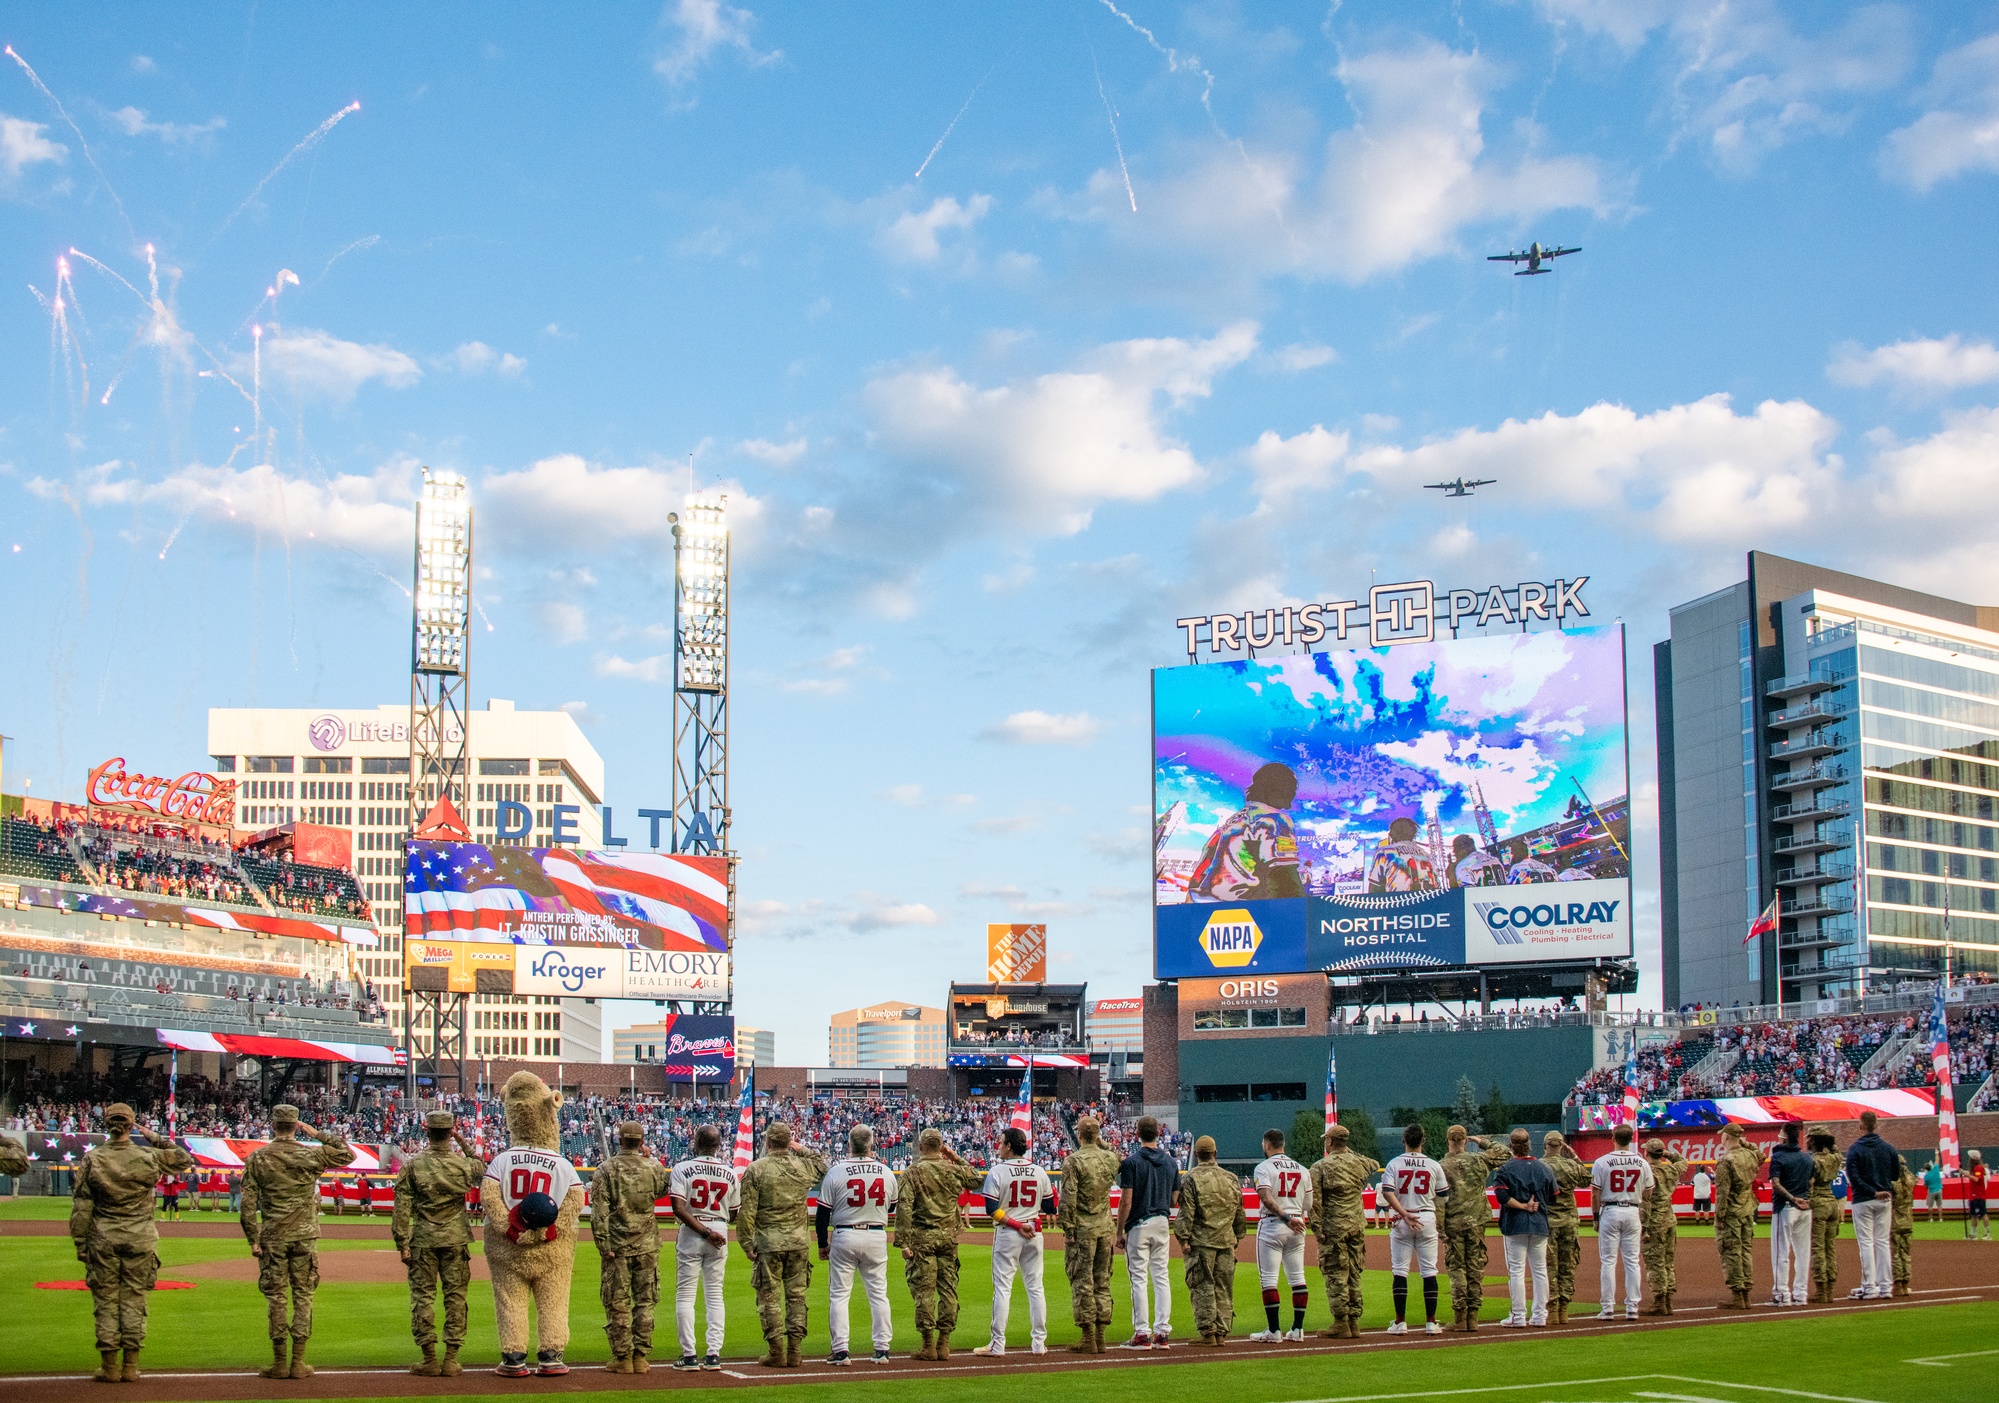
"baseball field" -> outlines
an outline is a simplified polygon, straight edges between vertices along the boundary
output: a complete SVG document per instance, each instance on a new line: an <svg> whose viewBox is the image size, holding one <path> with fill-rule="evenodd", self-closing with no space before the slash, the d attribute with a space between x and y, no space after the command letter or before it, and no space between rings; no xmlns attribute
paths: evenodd
<svg viewBox="0 0 1999 1403"><path fill-rule="evenodd" d="M1570 1327L1518 1332L1495 1326L1505 1311L1503 1277L1487 1276L1486 1327L1474 1337L1381 1334L1392 1315L1387 1271L1370 1270L1362 1339L1268 1346L1245 1339L1264 1319L1253 1264L1236 1272L1236 1340L1222 1351L1185 1347L1193 1328L1175 1262L1175 1348L1073 1356L1068 1289L1054 1250L1046 1268L1050 1354L1030 1355L1026 1303L1016 1287L1006 1359L992 1362L969 1354L987 1336L989 1248L975 1235L962 1248L961 1312L953 1359L942 1366L907 1359L917 1343L899 1270L889 1272L897 1360L889 1366L828 1367L823 1266L815 1271L805 1365L797 1371L765 1371L747 1263L731 1256L724 1371L684 1375L659 1367L676 1355L671 1314L671 1246L662 1254L662 1311L652 1373L641 1379L608 1374L594 1250L586 1241L577 1251L567 1378L500 1381L484 1370L497 1360L490 1289L476 1260L465 1375L451 1380L413 1378L406 1287L383 1220L325 1219L311 1381L265 1382L251 1372L268 1359L264 1303L234 1220L217 1212L162 1225L160 1281L187 1284L153 1294L145 1379L115 1395L141 1400L407 1397L442 1393L465 1398L538 1391L669 1390L678 1393L768 1388L788 1396L851 1393L957 1400L990 1398L995 1373L1061 1375L1049 1384L1085 1386L1093 1400L1153 1399L1160 1389L1272 1400L1482 1396L1580 1403L1584 1400L1930 1400L1989 1398L1999 1391L1999 1244L1964 1242L1956 1224L1918 1226L1912 1297L1888 1302L1726 1313L1712 1239L1705 1229L1682 1230L1680 1292L1672 1319L1601 1323L1592 1318L1598 1283L1594 1239L1586 1231ZM70 1403L94 1366L89 1294L50 1285L82 1278L65 1230L66 1199L0 1203L0 1385L19 1403ZM1115 1341L1128 1335L1128 1298L1121 1261L1114 1272ZM1315 1269L1308 1331L1329 1323ZM1859 1279L1850 1238L1843 1240L1842 1290ZM866 1355L866 1307L856 1294L854 1341ZM1759 1252L1757 1301L1769 1299L1767 1252ZM1386 1234L1370 1234L1370 1251L1386 1266Z"/></svg>

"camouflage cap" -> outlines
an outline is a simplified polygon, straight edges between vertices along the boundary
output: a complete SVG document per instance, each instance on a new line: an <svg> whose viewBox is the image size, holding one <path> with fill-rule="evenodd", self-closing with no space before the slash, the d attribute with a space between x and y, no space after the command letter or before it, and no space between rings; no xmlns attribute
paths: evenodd
<svg viewBox="0 0 1999 1403"><path fill-rule="evenodd" d="M918 1147L920 1151L925 1152L940 1150L944 1144L944 1140L941 1130L933 1127L924 1129L920 1134L918 1140Z"/></svg>
<svg viewBox="0 0 1999 1403"><path fill-rule="evenodd" d="M1211 1156L1217 1152L1216 1142L1211 1136L1203 1135L1198 1137L1193 1146L1194 1152L1197 1156L1207 1155Z"/></svg>
<svg viewBox="0 0 1999 1403"><path fill-rule="evenodd" d="M1809 1137L1831 1136L1831 1132L1828 1126L1824 1124L1813 1124L1806 1127L1805 1134Z"/></svg>
<svg viewBox="0 0 1999 1403"><path fill-rule="evenodd" d="M1644 1147L1646 1154L1655 1156L1663 1154L1666 1148L1665 1143L1661 1138L1655 1136L1648 1139L1645 1143Z"/></svg>
<svg viewBox="0 0 1999 1403"><path fill-rule="evenodd" d="M134 1123L136 1118L132 1107L125 1103L119 1102L106 1107L102 1114L103 1121L109 1122L120 1119L128 1124Z"/></svg>
<svg viewBox="0 0 1999 1403"><path fill-rule="evenodd" d="M1351 1133L1349 1127L1337 1123L1326 1128L1323 1138L1344 1142L1350 1139Z"/></svg>
<svg viewBox="0 0 1999 1403"><path fill-rule="evenodd" d="M1094 1134L1100 1132L1101 1128L1099 1121L1095 1117L1087 1115L1079 1118L1073 1126L1079 1135L1085 1133Z"/></svg>
<svg viewBox="0 0 1999 1403"><path fill-rule="evenodd" d="M1741 1125L1737 1123L1731 1122L1722 1126L1720 1134L1726 1138L1738 1140L1743 1137L1744 1131Z"/></svg>
<svg viewBox="0 0 1999 1403"><path fill-rule="evenodd" d="M451 1130L455 1128L455 1118L451 1112L444 1110L434 1110L425 1116L425 1127L430 1130Z"/></svg>
<svg viewBox="0 0 1999 1403"><path fill-rule="evenodd" d="M1544 1135L1543 1140L1544 1146L1551 1148L1566 1143L1562 1134L1559 1130L1549 1130Z"/></svg>
<svg viewBox="0 0 1999 1403"><path fill-rule="evenodd" d="M790 1125L780 1122L769 1125L765 1133L765 1141L768 1147L780 1149L789 1147L793 1141Z"/></svg>
<svg viewBox="0 0 1999 1403"><path fill-rule="evenodd" d="M644 1139L644 1130L642 1125L635 1121L627 1121L620 1124L618 1128L618 1137L622 1142L643 1143Z"/></svg>
<svg viewBox="0 0 1999 1403"><path fill-rule="evenodd" d="M292 1123L297 1123L301 1118L301 1112L297 1106L286 1103L281 1103L271 1108L270 1119L273 1125Z"/></svg>

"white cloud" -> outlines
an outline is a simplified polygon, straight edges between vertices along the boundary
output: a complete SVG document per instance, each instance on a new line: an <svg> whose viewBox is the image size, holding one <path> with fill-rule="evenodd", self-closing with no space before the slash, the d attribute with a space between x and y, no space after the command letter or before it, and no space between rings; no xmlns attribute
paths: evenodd
<svg viewBox="0 0 1999 1403"><path fill-rule="evenodd" d="M857 895L864 904L845 922L855 933L866 933L885 929L911 927L929 927L941 924L941 917L929 906L919 902L899 902L862 893Z"/></svg>
<svg viewBox="0 0 1999 1403"><path fill-rule="evenodd" d="M1293 492L1323 489L1333 480L1333 470L1346 459L1351 442L1346 431L1333 432L1315 424L1311 429L1287 439L1267 429L1245 454L1263 497L1267 499Z"/></svg>
<svg viewBox="0 0 1999 1403"><path fill-rule="evenodd" d="M1941 339L1910 339L1866 350L1854 344L1840 347L1827 367L1827 376L1840 385L1869 386L1885 381L1909 389L1952 390L1999 381L1999 351L1988 341L1966 342L1955 332Z"/></svg>
<svg viewBox="0 0 1999 1403"><path fill-rule="evenodd" d="M47 125L0 113L0 168L10 180L17 178L28 167L42 163L64 163L67 158L67 147L44 136Z"/></svg>
<svg viewBox="0 0 1999 1403"><path fill-rule="evenodd" d="M1934 105L1914 122L1891 133L1885 141L1878 161L1883 175L1920 191L1969 171L1999 171L1999 33L1990 34L1940 56L1923 96Z"/></svg>
<svg viewBox="0 0 1999 1403"><path fill-rule="evenodd" d="M489 475L479 487L486 521L506 540L543 550L552 544L584 548L641 543L671 549L669 514L678 511L686 499L686 466L606 468L572 454L559 454L537 461L526 469ZM760 507L756 499L732 486L728 490L731 527L739 533L753 526Z"/></svg>
<svg viewBox="0 0 1999 1403"><path fill-rule="evenodd" d="M654 60L653 70L677 88L686 85L717 51L736 50L753 66L762 66L782 59L780 51L760 52L752 44L750 35L757 19L751 11L724 3L720 0L675 0L661 20L678 31L674 43Z"/></svg>
<svg viewBox="0 0 1999 1403"><path fill-rule="evenodd" d="M469 377L492 373L504 378L517 378L526 370L526 360L516 355L502 352L481 341L473 340L462 343L451 352L432 361L434 366Z"/></svg>
<svg viewBox="0 0 1999 1403"><path fill-rule="evenodd" d="M842 694L848 690L848 681L843 678L802 678L785 681L781 685L782 690L793 693L818 696L833 696Z"/></svg>
<svg viewBox="0 0 1999 1403"><path fill-rule="evenodd" d="M1378 51L1342 60L1337 73L1359 115L1354 125L1331 135L1318 157L1252 149L1214 151L1188 174L1162 183L1152 205L1165 238L1204 249L1230 266L1359 282L1456 249L1462 230L1495 220L1522 223L1564 209L1604 210L1616 203L1596 162L1586 157L1537 155L1538 133L1523 133L1505 156L1488 153L1482 122L1487 95L1498 84L1498 72L1486 59L1425 40L1403 49ZM1123 186L1115 174L1100 173L1093 185L1093 205L1100 219L1123 214Z"/></svg>
<svg viewBox="0 0 1999 1403"><path fill-rule="evenodd" d="M654 683L670 682L672 678L672 655L668 653L632 660L613 654L596 659L595 670L598 676Z"/></svg>
<svg viewBox="0 0 1999 1403"><path fill-rule="evenodd" d="M1086 712L1054 714L1038 710L1029 710L1014 713L981 731L982 738L1011 744L1046 745L1084 745L1094 740L1101 729L1100 723Z"/></svg>
<svg viewBox="0 0 1999 1403"><path fill-rule="evenodd" d="M207 523L279 537L295 545L316 542L369 554L408 550L413 524L411 509L411 464L399 461L384 465L371 475L342 474L321 482L289 477L268 464L238 469L191 464L153 483L123 473L124 464L114 461L83 472L73 486L35 477L26 485L39 496L58 497L67 489L85 506L143 506L156 508L160 517L197 518ZM170 537L161 554L172 548Z"/></svg>
<svg viewBox="0 0 1999 1403"><path fill-rule="evenodd" d="M116 110L104 112L105 119L128 137L147 135L156 137L169 146L193 144L201 141L226 127L226 119L219 115L201 123L177 123L166 121L151 121L143 110L130 105Z"/></svg>
<svg viewBox="0 0 1999 1403"><path fill-rule="evenodd" d="M586 614L581 606L569 601L551 601L542 605L540 611L542 624L557 645L566 645L581 641L588 636Z"/></svg>
<svg viewBox="0 0 1999 1403"><path fill-rule="evenodd" d="M1086 845L1099 856L1112 861L1132 861L1151 853L1151 833L1144 828L1129 828L1110 834L1090 834L1086 840Z"/></svg>
<svg viewBox="0 0 1999 1403"><path fill-rule="evenodd" d="M784 442L774 442L760 438L744 440L738 444L738 451L774 466L788 466L804 455L808 448L808 440L803 436Z"/></svg>
<svg viewBox="0 0 1999 1403"><path fill-rule="evenodd" d="M392 388L406 388L422 378L422 369L412 357L389 346L346 341L320 330L276 331L262 341L261 353L264 377L282 380L301 393L316 395L342 404L352 400L358 389L373 380ZM240 379L250 374L250 362L240 357L233 368Z"/></svg>
<svg viewBox="0 0 1999 1403"><path fill-rule="evenodd" d="M989 212L992 202L990 195L973 195L962 205L954 196L939 197L924 211L906 211L884 228L877 237L878 245L894 259L926 263L937 261L942 251L939 236L941 232L956 229L969 229Z"/></svg>
<svg viewBox="0 0 1999 1403"><path fill-rule="evenodd" d="M136 54L129 60L129 66L134 73L148 74L156 71L157 67L156 62L149 56L142 54Z"/></svg>
<svg viewBox="0 0 1999 1403"><path fill-rule="evenodd" d="M1332 347L1313 343L1295 343L1281 348L1273 353L1273 360L1280 369L1296 373L1339 361L1339 354Z"/></svg>
<svg viewBox="0 0 1999 1403"><path fill-rule="evenodd" d="M874 796L878 799L905 807L920 808L925 806L924 786L919 783L908 783L890 787Z"/></svg>
<svg viewBox="0 0 1999 1403"><path fill-rule="evenodd" d="M1175 406L1209 394L1215 376L1247 358L1256 346L1256 326L1241 322L1204 341L1169 338L1120 342L1102 348L1084 369L1048 374L989 390L968 383L949 368L903 370L871 382L862 393L879 448L928 477L950 478L953 504L1035 530L1071 535L1087 527L1095 507L1108 501L1146 501L1196 480L1201 470L1191 451L1164 434L1157 410L1160 398Z"/></svg>

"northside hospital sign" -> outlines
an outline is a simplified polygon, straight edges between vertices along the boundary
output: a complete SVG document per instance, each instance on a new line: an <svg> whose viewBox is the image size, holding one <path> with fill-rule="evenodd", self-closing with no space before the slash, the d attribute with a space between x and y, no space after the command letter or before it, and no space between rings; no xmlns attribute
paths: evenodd
<svg viewBox="0 0 1999 1403"><path fill-rule="evenodd" d="M1437 641L1439 624L1456 636L1462 627L1526 626L1531 619L1560 625L1568 616L1590 617L1581 593L1590 576L1572 579L1444 590L1427 580L1374 585L1365 600L1353 599L1175 619L1184 634L1189 661L1195 660L1204 627L1211 651L1316 645L1329 637L1344 645L1377 647Z"/></svg>

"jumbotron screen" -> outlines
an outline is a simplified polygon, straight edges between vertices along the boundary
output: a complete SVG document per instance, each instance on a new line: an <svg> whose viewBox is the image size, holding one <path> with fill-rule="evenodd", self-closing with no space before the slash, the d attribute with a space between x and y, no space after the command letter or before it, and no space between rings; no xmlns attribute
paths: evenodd
<svg viewBox="0 0 1999 1403"><path fill-rule="evenodd" d="M1438 968L1631 955L1624 631L1612 625L1158 668L1153 675L1155 831L1155 974L1165 979L1223 972Z"/></svg>

